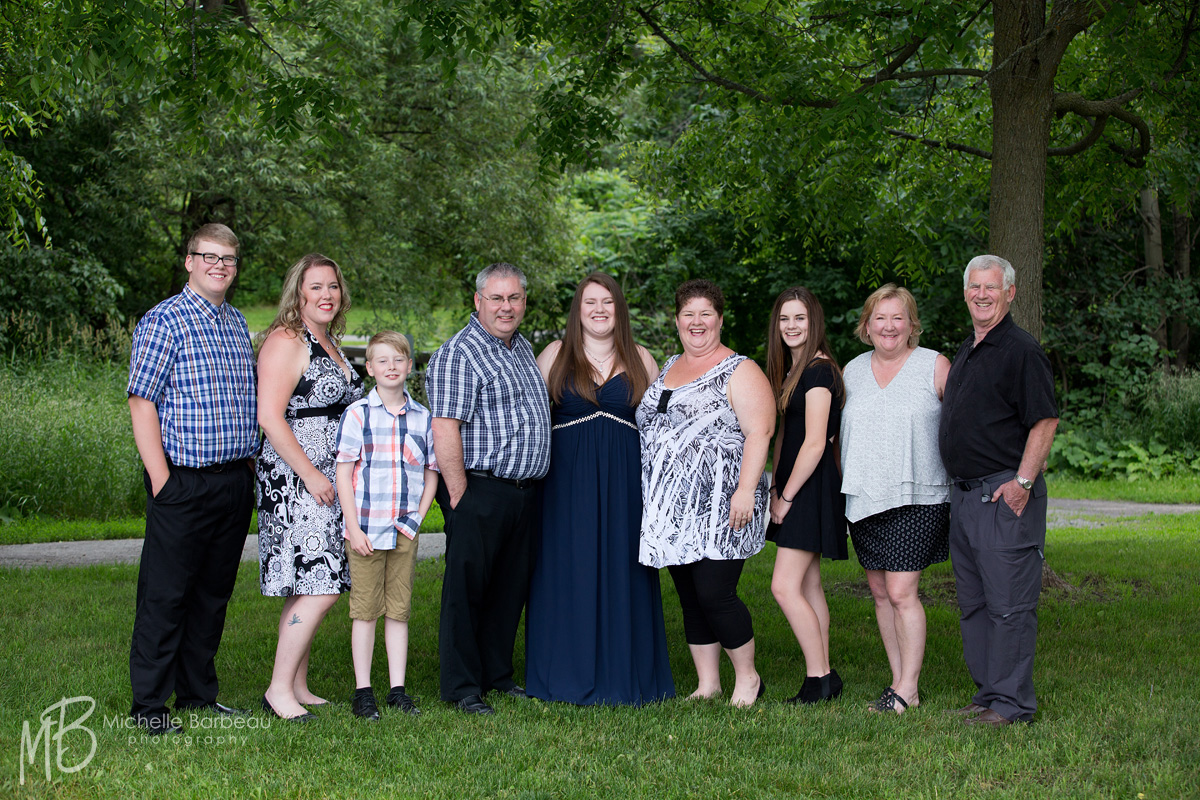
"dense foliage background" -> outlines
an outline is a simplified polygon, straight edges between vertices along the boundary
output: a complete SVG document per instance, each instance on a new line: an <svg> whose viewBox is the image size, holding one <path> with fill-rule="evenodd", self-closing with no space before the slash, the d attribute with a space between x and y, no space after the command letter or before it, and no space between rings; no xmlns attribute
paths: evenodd
<svg viewBox="0 0 1200 800"><path fill-rule="evenodd" d="M729 295L725 330L730 347L762 358L773 296L792 283L811 286L825 307L837 357L843 362L864 349L851 334L863 297L886 280L907 284L919 297L926 345L951 354L968 330L959 284L964 264L994 243L998 210L990 149L1002 126L987 84L1006 65L988 62L1010 5L1046 18L1048 6L1024 0L988 4L965 20L958 4L777 2L682 3L410 2L66 0L52 8L35 0L13 0L0 7L0 343L6 357L1 393L34 409L59 372L66 390L104 394L94 413L121 417L122 342L142 312L181 286L185 238L204 221L224 221L242 237L244 263L231 300L243 309L273 305L286 268L305 252L323 251L345 268L356 307L372 309L351 333L368 333L383 320L402 319L419 341L434 342L447 321L466 315L476 270L497 259L521 264L533 281L527 330L539 343L556 335L577 280L594 268L616 275L629 297L638 338L660 358L674 351L672 291L686 277L712 277ZM1040 298L1043 340L1054 366L1064 420L1051 466L1081 474L1130 477L1200 470L1200 386L1190 334L1200 322L1200 292L1189 261L1199 231L1200 101L1195 88L1198 0L1091 5L1057 67L1052 144L1069 151L1046 156L1040 273L1020 264L1019 298ZM15 480L16 450L4 469L0 508L41 510L43 490Z"/></svg>

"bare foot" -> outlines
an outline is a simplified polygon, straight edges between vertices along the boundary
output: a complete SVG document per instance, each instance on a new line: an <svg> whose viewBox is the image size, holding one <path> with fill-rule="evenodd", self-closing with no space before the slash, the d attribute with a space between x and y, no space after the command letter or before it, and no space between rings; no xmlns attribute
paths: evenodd
<svg viewBox="0 0 1200 800"><path fill-rule="evenodd" d="M911 690L911 694L907 691L897 688L896 692L898 696L907 702L907 707L898 702L894 704L894 709L897 714L902 714L905 710L909 710L915 708L920 705L919 697L919 693L916 688Z"/></svg>
<svg viewBox="0 0 1200 800"><path fill-rule="evenodd" d="M751 685L744 685L740 682L736 684L730 700L730 705L737 707L751 707L762 694L765 687L760 675L755 674L756 681Z"/></svg>
<svg viewBox="0 0 1200 800"><path fill-rule="evenodd" d="M307 706L315 706L324 705L330 702L326 699L318 696L306 689L295 691L295 697L298 702Z"/></svg>
<svg viewBox="0 0 1200 800"><path fill-rule="evenodd" d="M273 694L269 687L267 691L264 695L264 698L276 715L285 718L294 718L308 713L307 709L302 705L293 697L286 698L278 695Z"/></svg>
<svg viewBox="0 0 1200 800"><path fill-rule="evenodd" d="M699 688L684 699L688 700L708 700L717 698L721 695L721 691L719 687L714 691L704 692Z"/></svg>

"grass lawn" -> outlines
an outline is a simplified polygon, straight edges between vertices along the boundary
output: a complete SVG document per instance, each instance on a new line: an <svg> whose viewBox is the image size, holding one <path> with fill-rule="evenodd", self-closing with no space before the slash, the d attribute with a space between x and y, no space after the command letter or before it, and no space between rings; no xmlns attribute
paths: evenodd
<svg viewBox="0 0 1200 800"><path fill-rule="evenodd" d="M314 644L310 684L336 702L305 727L254 717L255 728L221 729L219 717L182 718L188 734L147 741L119 726L128 708L127 660L137 572L130 566L4 572L5 612L0 618L0 797L554 797L1175 798L1200 796L1200 710L1196 652L1200 652L1200 591L1194 573L1200 544L1200 515L1190 514L1051 531L1047 550L1051 565L1080 590L1043 594L1036 678L1041 706L1036 725L973 731L940 712L966 703L973 689L962 661L949 564L932 567L925 576L929 635L920 706L899 718L870 715L863 709L887 683L888 675L862 573L853 560L824 565L831 612L833 662L847 683L842 700L817 708L797 708L779 702L797 691L804 673L800 651L769 591L773 546L749 562L740 589L754 616L759 669L769 686L765 700L750 710L676 700L643 709L582 708L497 697L495 718L467 718L437 702L437 636L441 561L421 563L416 582L408 688L423 698L420 719L388 715L373 727L350 717L347 704L352 685L345 600L336 605ZM280 601L259 597L255 564L241 569L218 662L224 702L255 707L270 675ZM35 733L41 711L62 698L95 697L96 712L84 723L97 737L95 757L71 775L58 772L51 742L52 783L47 783L40 753L19 786L21 727L27 719ZM671 583L664 575L663 590L673 668L681 694L696 684ZM64 767L80 764L92 743L79 727L65 736ZM376 692L386 688L381 642L376 650ZM73 706L68 722L87 707Z"/></svg>
<svg viewBox="0 0 1200 800"><path fill-rule="evenodd" d="M355 304L347 314L346 334L355 337L367 337L379 330L390 328L406 333L413 334L419 351L432 351L466 323L469 311L439 308L400 317L390 313L377 313L371 308ZM251 306L238 309L245 315L250 330L255 333L265 330L274 319L278 310L277 306Z"/></svg>
<svg viewBox="0 0 1200 800"><path fill-rule="evenodd" d="M1085 480L1049 474L1047 480L1050 497L1154 503L1178 503L1195 504L1200 503L1200 475L1170 476L1153 480L1144 478L1136 481L1112 480Z"/></svg>
<svg viewBox="0 0 1200 800"><path fill-rule="evenodd" d="M1154 481L1142 480L1136 482L1079 480L1050 476L1048 482L1051 497L1078 499L1114 500L1151 503L1200 503L1200 476L1181 477L1175 476ZM68 520L34 516L16 519L6 524L0 524L0 545L40 542L96 540L139 538L144 534L144 520L141 516L117 517L102 521L83 519ZM422 527L422 532L441 531L445 524L436 502ZM256 531L256 525L252 523L251 532Z"/></svg>

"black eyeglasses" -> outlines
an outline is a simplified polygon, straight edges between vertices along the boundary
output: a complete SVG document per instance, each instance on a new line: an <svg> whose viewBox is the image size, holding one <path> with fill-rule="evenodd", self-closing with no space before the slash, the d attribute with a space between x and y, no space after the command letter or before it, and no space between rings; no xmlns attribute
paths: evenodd
<svg viewBox="0 0 1200 800"><path fill-rule="evenodd" d="M236 267L241 259L237 256L223 256L213 253L190 252L189 255L201 257L206 264L213 265L219 262L228 267Z"/></svg>

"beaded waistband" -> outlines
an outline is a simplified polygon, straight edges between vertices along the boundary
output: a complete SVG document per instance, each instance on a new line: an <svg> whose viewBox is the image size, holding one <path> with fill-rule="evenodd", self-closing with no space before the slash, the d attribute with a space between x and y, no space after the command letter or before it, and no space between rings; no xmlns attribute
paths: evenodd
<svg viewBox="0 0 1200 800"><path fill-rule="evenodd" d="M605 411L597 411L589 415L569 422L558 424L553 426L552 430L556 430L569 427L590 421L599 417L603 417L627 426L636 431L637 427L634 423Z"/></svg>

